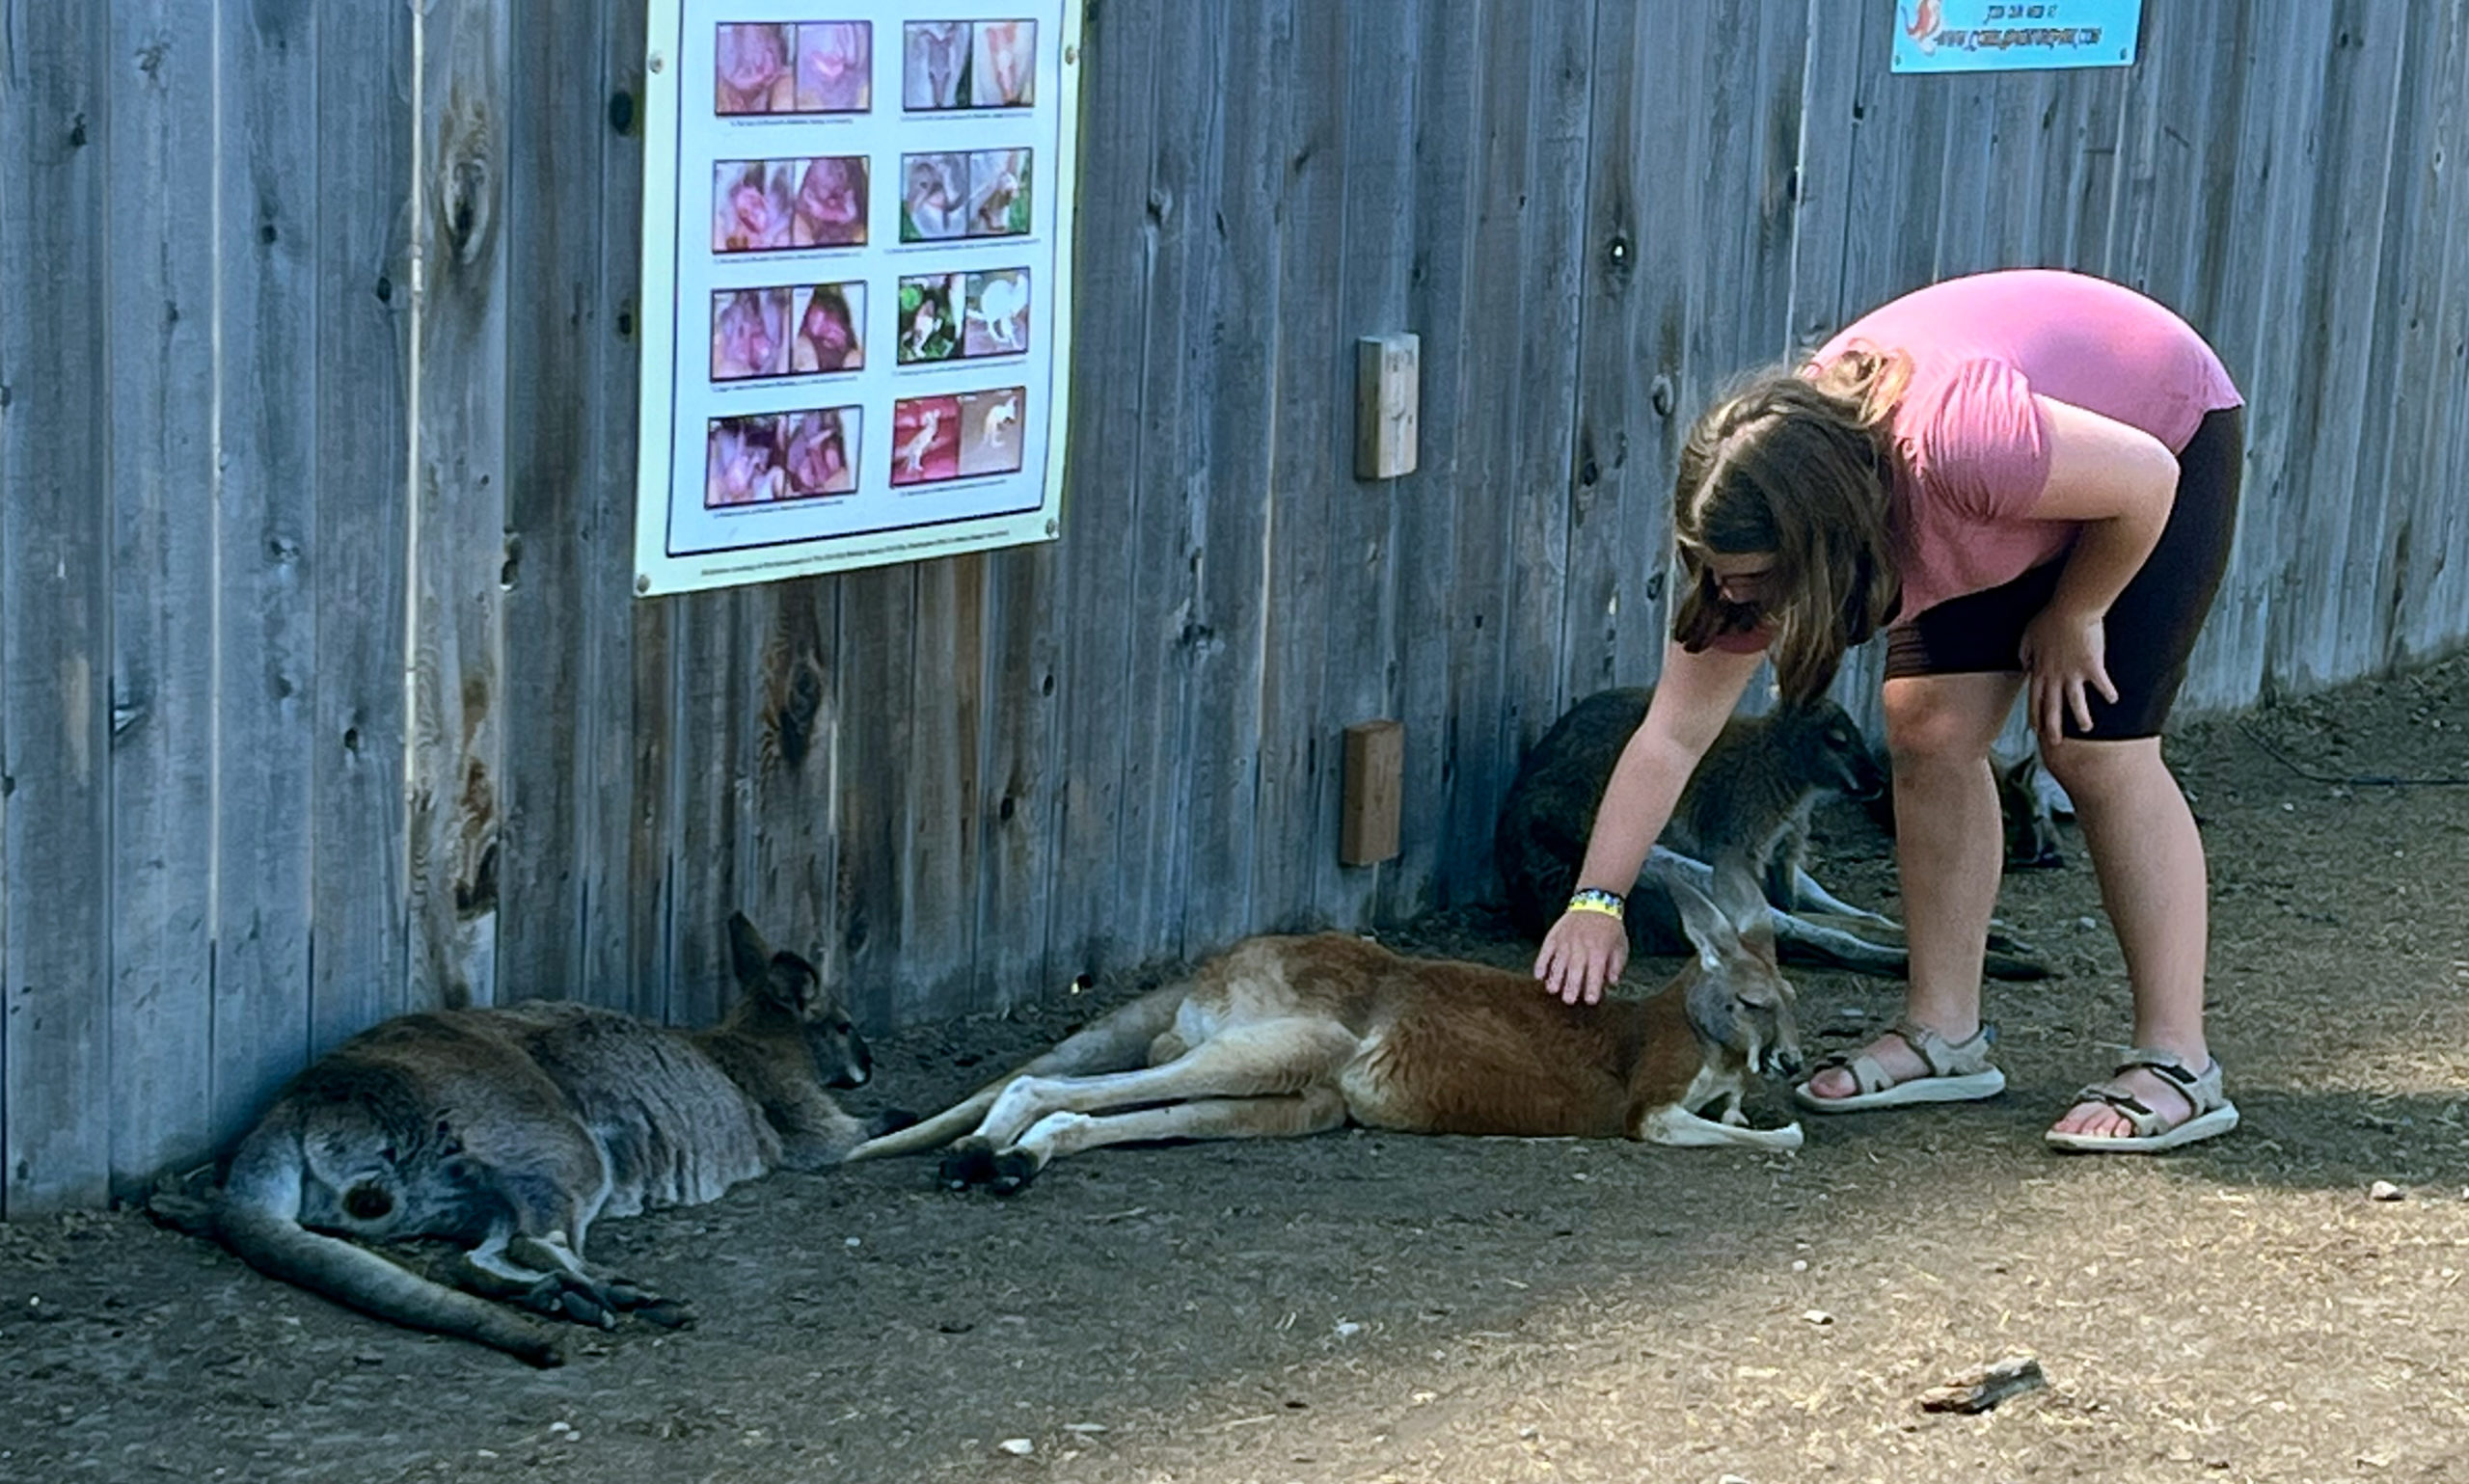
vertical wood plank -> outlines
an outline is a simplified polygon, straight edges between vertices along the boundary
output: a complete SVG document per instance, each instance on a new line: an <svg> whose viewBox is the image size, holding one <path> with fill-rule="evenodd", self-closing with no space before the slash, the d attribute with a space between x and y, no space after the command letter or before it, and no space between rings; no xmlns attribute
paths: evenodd
<svg viewBox="0 0 2469 1484"><path fill-rule="evenodd" d="M1530 213L1551 208L1536 198L1531 133L1538 86L1536 13L1522 5L1486 6L1474 48L1483 60L1475 94L1480 123L1474 157L1475 179L1460 229L1469 236L1463 312L1467 320L1452 387L1442 405L1457 424L1451 572L1445 606L1424 636L1443 641L1449 658L1441 758L1443 788L1434 807L1419 812L1418 824L1441 831L1434 893L1444 902L1474 895L1490 877L1487 845L1504 739L1506 639L1513 503L1529 493L1513 487L1521 397L1501 383L1508 345L1495 346L1489 338L1501 314L1521 325L1517 342L1534 328L1527 323L1529 273L1504 274L1502 265L1519 262Z"/></svg>
<svg viewBox="0 0 2469 1484"><path fill-rule="evenodd" d="M2299 496L2290 481L2290 454L2303 396L2312 394L2315 378L2303 369L2311 337L2300 317L2300 289L2308 241L2293 224L2309 221L2316 182L2311 138L2322 106L2325 53L2329 50L2330 12L2315 8L2270 7L2259 13L2251 50L2258 75L2246 92L2238 121L2232 239L2243 245L2236 270L2220 285L2205 331L2248 399L2247 450L2241 510L2230 567L2190 669L2184 699L2190 708L2239 702L2269 690L2275 610L2290 599L2280 510Z"/></svg>
<svg viewBox="0 0 2469 1484"><path fill-rule="evenodd" d="M415 246L418 256L414 570L413 786L410 810L411 980L415 1005L494 1004L502 820L503 586L506 520L507 128L511 94L509 11L505 0L441 0L416 17L424 56Z"/></svg>
<svg viewBox="0 0 2469 1484"><path fill-rule="evenodd" d="M1860 40L1875 18L1860 8L1809 0L1805 21L1801 107L1801 134L1793 194L1790 340L1786 354L1815 348L1848 321L1849 311L1843 301L1844 256L1851 227L1850 193L1858 133L1854 113L1862 58Z"/></svg>
<svg viewBox="0 0 2469 1484"><path fill-rule="evenodd" d="M980 749L987 672L982 623L986 556L969 553L914 564L913 607L903 627L909 647L899 688L908 715L908 739L900 792L908 798L903 845L906 907L900 948L901 975L909 997L901 1015L905 1021L946 1012L966 1003L975 945Z"/></svg>
<svg viewBox="0 0 2469 1484"><path fill-rule="evenodd" d="M1391 545L1395 684L1392 714L1404 723L1403 796L1414 813L1397 860L1383 867L1377 900L1380 916L1399 919L1435 896L1445 873L1455 870L1447 829L1424 823L1444 820L1453 778L1450 638L1459 625L1455 592L1457 493L1477 451L1457 410L1469 362L1486 355L1494 316L1479 312L1471 251L1481 132L1480 81L1489 61L1471 40L1485 36L1486 0L1424 0L1415 38L1412 171L1404 217L1408 225L1407 320L1421 337L1424 380L1419 468L1393 484Z"/></svg>
<svg viewBox="0 0 2469 1484"><path fill-rule="evenodd" d="M102 137L105 179L153 182L149 190L119 194L102 246L108 309L102 342L112 347L107 404L110 508L109 810L111 935L108 1042L111 1174L115 1192L133 1190L162 1169L204 1155L211 1116L212 962L212 832L198 826L212 815L213 643L214 505L198 495L213 486L213 259L195 246L213 217L213 14L198 8L159 1L112 9L100 60L109 114Z"/></svg>
<svg viewBox="0 0 2469 1484"><path fill-rule="evenodd" d="M907 773L911 699L909 637L916 608L916 568L911 564L853 571L839 580L838 678L846 705L835 731L840 760L836 780L838 921L845 970L860 1024L889 1026L913 1022L927 1012L906 972L909 795L900 782ZM688 856L680 860L680 873L709 869Z"/></svg>
<svg viewBox="0 0 2469 1484"><path fill-rule="evenodd" d="M755 597L752 589L735 588L677 595L660 601L670 611L670 772L664 784L670 796L668 961L665 1012L669 1023L699 1027L715 1023L724 1008L723 989L730 983L725 920L739 905L754 854L750 818L756 722L748 696L754 675L746 609ZM896 782L882 789L895 797L901 793Z"/></svg>
<svg viewBox="0 0 2469 1484"><path fill-rule="evenodd" d="M1049 954L1050 876L1045 869L1058 800L1056 671L1062 640L1057 552L1050 544L995 554L987 562L985 721L978 817L977 886L967 1009L1004 1009L1045 994L1058 977Z"/></svg>
<svg viewBox="0 0 2469 1484"><path fill-rule="evenodd" d="M1490 889L1493 825L1529 737L1547 727L1563 707L1560 644L1568 594L1566 579L1583 308L1587 264L1594 248L1587 229L1597 5L1587 3L1548 7L1536 16L1527 125L1528 154L1519 260L1532 266L1518 275L1522 291L1511 460L1500 484L1505 584L1499 634L1501 671L1493 694L1469 718L1470 727L1488 715L1493 722L1458 758L1457 785L1462 797L1452 830L1447 900L1466 901Z"/></svg>
<svg viewBox="0 0 2469 1484"><path fill-rule="evenodd" d="M1276 317L1266 407L1272 437L1264 497L1268 506L1265 585L1276 593L1262 616L1258 773L1250 920L1239 931L1321 925L1314 885L1336 851L1337 809L1329 776L1340 769L1339 730L1346 719L1328 716L1323 699L1333 582L1345 582L1343 559L1330 547L1335 504L1352 493L1351 459L1341 459L1339 428L1352 423L1354 349L1339 303L1347 176L1343 122L1350 81L1343 14L1335 6L1295 6L1285 43L1292 63L1276 70L1287 110L1275 122L1278 143L1271 161L1280 206L1275 221L1276 303L1290 307Z"/></svg>
<svg viewBox="0 0 2469 1484"><path fill-rule="evenodd" d="M1276 337L1283 323L1276 225L1285 206L1284 165L1290 147L1280 88L1291 66L1293 0L1272 0L1222 10L1229 43L1219 94L1224 102L1211 142L1224 170L1213 210L1217 230L1204 300L1185 334L1206 323L1213 346L1193 422L1201 440L1195 466L1207 475L1197 496L1199 574L1185 757L1189 810L1189 886L1180 904L1185 950L1197 955L1233 942L1258 922L1251 895L1253 857L1262 846L1257 818L1271 529L1277 511L1270 487L1274 423Z"/></svg>
<svg viewBox="0 0 2469 1484"><path fill-rule="evenodd" d="M638 403L645 9L629 4L608 10L601 54L610 133L601 157L602 248L596 295L607 327L596 342L594 419L604 472L586 505L581 602L586 631L577 745L588 762L588 784L578 800L583 977L591 1000L656 1019L667 1013L669 833L675 801L665 787L674 739L667 688L672 603L634 598L632 556ZM765 922L766 931L787 934L788 925Z"/></svg>
<svg viewBox="0 0 2469 1484"><path fill-rule="evenodd" d="M753 861L738 904L774 943L806 953L828 981L840 983L831 842L837 826L833 778L846 698L835 662L837 578L812 577L777 583L762 615L763 631L755 635L756 724L751 798Z"/></svg>
<svg viewBox="0 0 2469 1484"><path fill-rule="evenodd" d="M1207 224L1204 145L1218 96L1209 89L1170 107L1167 79L1209 79L1215 63L1207 7L1101 6L1088 24L1082 71L1082 178L1126 181L1125 189L1083 191L1077 208L1070 471L1057 558L1064 622L1057 678L1059 783L1045 873L1051 882L1048 931L1057 973L1104 972L1175 950L1180 914L1165 909L1179 889L1183 598L1191 548L1184 482L1201 476L1178 457L1184 429L1180 392L1191 371L1180 337L1194 237Z"/></svg>
<svg viewBox="0 0 2469 1484"><path fill-rule="evenodd" d="M1417 56L1425 19L1423 0L1347 10L1341 48L1350 74L1376 84L1347 88L1339 148L1344 177L1340 276L1331 324L1342 344L1362 336L1424 329L1409 321L1408 281L1415 255L1412 209ZM1395 704L1397 660L1395 513L1401 496L1399 480L1341 479L1328 506L1329 576L1325 597L1321 695L1325 720L1335 727L1391 714ZM1396 865L1386 862L1367 870L1327 866L1316 877L1313 899L1333 927L1361 930L1376 920L1383 878L1396 876ZM1437 835L1430 799L1407 797L1400 838ZM1332 426L1330 459L1342 459L1349 444L1342 427ZM1424 361L1421 386L1431 386L1431 363ZM1436 857L1442 843L1434 837L1424 848Z"/></svg>
<svg viewBox="0 0 2469 1484"><path fill-rule="evenodd" d="M411 17L408 8L371 7L331 12L318 53L317 178L322 182L315 241L316 559L312 576L317 668L310 719L312 953L309 1056L317 1056L366 1026L408 1008L404 652L406 613L409 267Z"/></svg>
<svg viewBox="0 0 2469 1484"><path fill-rule="evenodd" d="M2316 194L2299 312L2314 331L2308 356L2313 394L2305 398L2304 459L2297 478L2313 498L2291 504L2283 536L2297 602L2284 605L2271 637L2276 668L2300 688L2319 688L2374 662L2371 588L2347 580L2354 552L2378 543L2385 505L2381 492L2357 491L2353 479L2364 437L2372 351L2381 285L2374 237L2383 230L2401 48L2401 11L2346 2L2333 8Z"/></svg>
<svg viewBox="0 0 2469 1484"><path fill-rule="evenodd" d="M2373 548L2372 598L2344 604L2351 615L2363 610L2374 627L2372 665L2390 668L2406 657L2427 598L2418 546L2441 527L2442 507L2458 501L2432 498L2425 457L2428 408L2445 401L2444 368L2430 351L2439 332L2449 205L2443 191L2444 171L2434 164L2452 120L2443 88L2458 83L2454 39L2459 28L2455 7L2430 17L2403 33L2380 270L2382 282L2367 397L2369 424L2352 479L2365 502L2383 491L2383 527ZM2352 557L2352 582L2366 562Z"/></svg>
<svg viewBox="0 0 2469 1484"><path fill-rule="evenodd" d="M112 474L105 442L93 436L110 411L106 365L95 334L111 297L101 247L112 208L103 138L120 78L105 61L106 16L78 7L14 32L0 106L0 261L48 266L46 274L0 273L0 1214L27 1216L105 1200L111 1165L107 1063L110 872L111 504L95 497Z"/></svg>
<svg viewBox="0 0 2469 1484"><path fill-rule="evenodd" d="M512 56L574 58L574 64L525 70L506 98L506 264L511 292L505 306L507 477L502 608L506 632L520 637L504 650L501 732L503 759L496 972L502 1000L581 994L583 909L578 814L588 778L582 701L588 622L583 591L588 504L602 484L631 482L604 464L592 403L578 394L607 340L601 297L603 149L610 133L600 67L610 7L553 4L515 7L509 16Z"/></svg>
<svg viewBox="0 0 2469 1484"><path fill-rule="evenodd" d="M213 620L218 668L214 1060L215 1144L233 1136L308 1054L312 955L311 820L301 801L313 794L312 704L316 679L316 493L302 472L316 466L318 391L300 370L316 364L319 120L301 101L315 96L320 40L317 8L294 3L225 8L219 12L222 78L220 155L221 360L216 381L220 418L219 597Z"/></svg>
<svg viewBox="0 0 2469 1484"><path fill-rule="evenodd" d="M2431 657L2469 634L2469 507L2460 495L2469 488L2469 174L2459 167L2469 156L2469 13L2448 8L2437 39L2429 37L2443 59L2433 87L2438 100L2430 144L2414 165L2435 175L2419 273L2426 286L2424 356L2413 370L2419 390L2398 420L2417 449L2394 480L2415 490L2411 541L2396 580L2402 598L2395 661Z"/></svg>

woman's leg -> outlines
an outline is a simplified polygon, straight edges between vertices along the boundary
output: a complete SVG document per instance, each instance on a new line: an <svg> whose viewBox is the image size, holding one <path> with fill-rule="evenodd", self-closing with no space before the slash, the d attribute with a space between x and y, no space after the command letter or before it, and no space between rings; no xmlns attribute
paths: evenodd
<svg viewBox="0 0 2469 1484"><path fill-rule="evenodd" d="M2158 738L2108 742L2070 739L2044 750L2044 761L2070 794L2098 879L2102 898L2120 943L2132 993L2134 1046L2171 1050L2198 1072L2210 1064L2204 1030L2205 967L2208 949L2208 883L2204 847L2190 808L2162 760ZM2157 1073L2138 1067L2113 1079L2173 1126L2193 1112L2189 1100ZM2121 1112L2097 1100L2076 1104L2053 1127L2058 1131L2105 1138L2130 1136L2134 1130Z"/></svg>
<svg viewBox="0 0 2469 1484"><path fill-rule="evenodd" d="M2023 679L2019 673L1989 672L1904 676L1886 680L1882 692L1894 779L1898 866L1911 964L1905 1017L1955 1043L1967 1039L1978 1031L1985 944L2003 865L2003 826L1988 752L2011 710ZM1925 1074L1928 1066L1900 1037L1886 1035L1863 1049L1898 1082ZM1857 1091L1851 1071L1838 1067L1818 1072L1806 1086L1820 1099L1849 1096Z"/></svg>

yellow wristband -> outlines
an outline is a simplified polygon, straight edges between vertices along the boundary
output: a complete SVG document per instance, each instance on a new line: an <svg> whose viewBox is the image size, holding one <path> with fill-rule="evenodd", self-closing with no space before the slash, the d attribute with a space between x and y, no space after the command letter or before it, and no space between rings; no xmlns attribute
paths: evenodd
<svg viewBox="0 0 2469 1484"><path fill-rule="evenodd" d="M1596 912L1619 920L1625 920L1625 901L1619 894L1601 888L1587 887L1578 889L1569 900L1565 910Z"/></svg>

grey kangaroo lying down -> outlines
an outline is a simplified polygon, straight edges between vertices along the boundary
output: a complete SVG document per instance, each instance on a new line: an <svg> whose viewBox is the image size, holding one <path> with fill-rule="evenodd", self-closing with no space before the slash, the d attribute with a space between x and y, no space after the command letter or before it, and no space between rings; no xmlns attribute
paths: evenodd
<svg viewBox="0 0 2469 1484"><path fill-rule="evenodd" d="M1543 993L1523 970L1399 956L1371 942L1342 934L1252 938L1201 966L1190 978L1125 1005L939 1116L859 1147L852 1161L953 1146L941 1167L945 1184L1017 1192L1054 1157L1122 1142L1309 1136L1347 1123L1413 1133L1623 1138L1667 1145L1798 1148L1801 1128L1750 1129L1740 1108L1750 1075L1793 1075L1801 1063L1790 987L1777 969L1753 881L1725 894L1741 925L1684 881L1670 885L1698 956L1655 995L1572 1007Z"/></svg>
<svg viewBox="0 0 2469 1484"><path fill-rule="evenodd" d="M871 1127L841 1112L825 1087L864 1084L870 1056L837 998L802 957L772 951L742 913L728 923L739 999L719 1026L690 1034L580 1004L542 1001L497 1009L406 1014L367 1030L297 1075L232 1153L220 1184L194 1195L169 1184L150 1202L157 1219L221 1241L255 1268L382 1319L493 1346L539 1366L562 1362L560 1342L545 1328L478 1295L608 1328L621 1310L668 1326L685 1322L682 1309L583 1260L584 1236L595 1218L704 1202L775 1168L809 1170L834 1165L869 1134L908 1120L894 1114ZM466 1249L452 1267L458 1292L343 1238L379 1242L442 1237Z"/></svg>
<svg viewBox="0 0 2469 1484"><path fill-rule="evenodd" d="M1649 862L1664 869L1642 874L1628 907L1633 938L1644 953L1673 952L1681 940L1678 916L1658 878L1677 873L1698 882L1738 872L1763 883L1779 958L1889 976L1907 973L1909 958L1900 924L1834 898L1806 870L1808 818L1819 798L1832 793L1862 800L1882 793L1888 781L1865 740L1839 704L1823 700L1729 720L1686 787ZM1626 687L1588 695L1559 719L1522 762L1496 826L1495 856L1509 914L1521 931L1539 938L1562 911L1586 850L1600 798L1621 751L1646 713L1651 691ZM1994 978L2034 979L2048 973L2033 950L2000 931L1993 933L1986 970Z"/></svg>

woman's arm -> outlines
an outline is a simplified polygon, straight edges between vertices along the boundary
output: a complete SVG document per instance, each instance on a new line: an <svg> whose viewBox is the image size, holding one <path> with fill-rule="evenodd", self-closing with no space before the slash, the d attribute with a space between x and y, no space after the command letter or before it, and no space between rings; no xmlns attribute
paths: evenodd
<svg viewBox="0 0 2469 1484"><path fill-rule="evenodd" d="M2070 712L2080 728L2090 727L2087 687L2114 702L2117 694L2105 669L2104 614L2157 544L2173 506L2179 471L2175 456L2152 434L2070 404L2034 396L2048 419L2050 461L2047 486L2032 512L2034 518L2080 522L2083 526L2049 604L2024 632L2021 656L2031 674L2028 714L2046 740L2055 742Z"/></svg>
<svg viewBox="0 0 2469 1484"><path fill-rule="evenodd" d="M1760 652L1737 653L1713 648L1693 655L1674 642L1668 645L1663 670L1646 715L1622 750L1605 789L1576 886L1603 888L1626 897L1694 769L1724 724L1765 656ZM1547 935L1533 970L1548 991L1571 1003L1595 1003L1626 964L1628 941L1623 923L1602 912L1564 912Z"/></svg>

